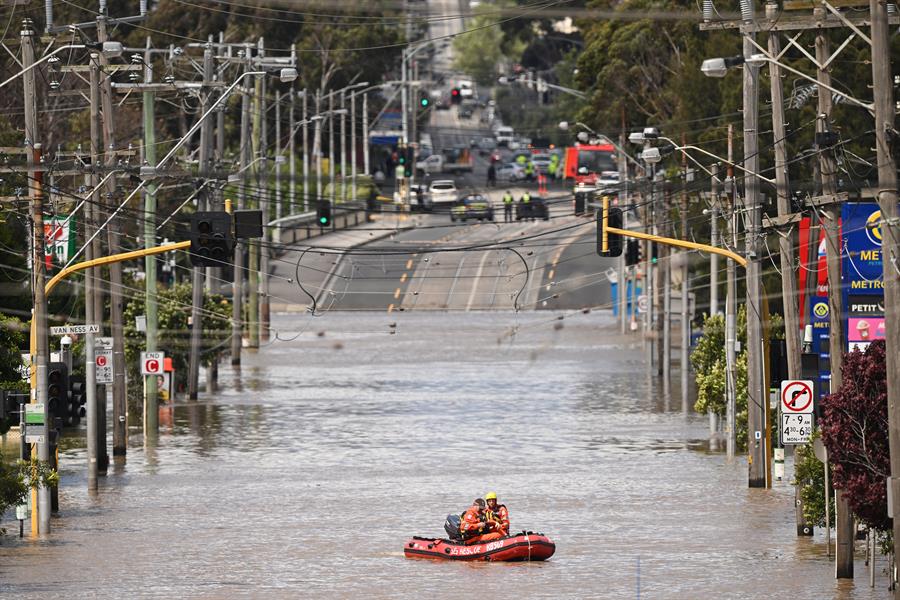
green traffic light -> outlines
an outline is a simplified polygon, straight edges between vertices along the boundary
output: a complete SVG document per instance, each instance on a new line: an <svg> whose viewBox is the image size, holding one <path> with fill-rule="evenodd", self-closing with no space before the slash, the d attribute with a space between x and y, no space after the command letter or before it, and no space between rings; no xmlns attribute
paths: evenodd
<svg viewBox="0 0 900 600"><path fill-rule="evenodd" d="M327 224L328 220L328 218L324 216L323 216L319 218L320 223L324 225L325 224Z"/></svg>
<svg viewBox="0 0 900 600"><path fill-rule="evenodd" d="M422 107L427 107L429 104L429 100L426 98L422 98L420 101L420 103Z"/></svg>

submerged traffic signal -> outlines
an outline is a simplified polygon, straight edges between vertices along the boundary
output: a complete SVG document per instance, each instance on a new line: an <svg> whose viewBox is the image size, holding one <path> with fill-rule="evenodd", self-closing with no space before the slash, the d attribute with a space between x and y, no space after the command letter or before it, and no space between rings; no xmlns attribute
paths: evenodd
<svg viewBox="0 0 900 600"><path fill-rule="evenodd" d="M622 255L622 234L609 232L609 228L622 229L623 221L623 213L619 207L609 207L609 198L605 195L602 200L601 208L597 213L597 254L604 257L616 257Z"/></svg>
<svg viewBox="0 0 900 600"><path fill-rule="evenodd" d="M192 266L222 266L230 263L234 247L233 224L231 215L225 212L198 212L191 216L191 237L190 258Z"/></svg>
<svg viewBox="0 0 900 600"><path fill-rule="evenodd" d="M329 200L319 200L317 207L317 221L320 227L325 228L331 226L332 219L331 214L331 204Z"/></svg>

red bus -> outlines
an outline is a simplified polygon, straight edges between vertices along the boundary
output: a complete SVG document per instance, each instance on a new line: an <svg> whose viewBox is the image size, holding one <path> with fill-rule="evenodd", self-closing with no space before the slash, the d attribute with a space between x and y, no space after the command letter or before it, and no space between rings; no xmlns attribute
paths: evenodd
<svg viewBox="0 0 900 600"><path fill-rule="evenodd" d="M564 174L565 178L574 180L577 185L595 185L603 172L618 172L618 166L615 146L608 144L600 145L578 145L565 148L565 161Z"/></svg>

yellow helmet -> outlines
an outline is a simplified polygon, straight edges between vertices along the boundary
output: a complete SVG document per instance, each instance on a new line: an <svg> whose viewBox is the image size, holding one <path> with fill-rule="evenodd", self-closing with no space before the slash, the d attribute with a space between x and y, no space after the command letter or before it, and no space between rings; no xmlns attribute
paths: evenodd
<svg viewBox="0 0 900 600"><path fill-rule="evenodd" d="M495 492L488 492L484 497L485 500L489 500L492 499L496 500L497 496Z"/></svg>

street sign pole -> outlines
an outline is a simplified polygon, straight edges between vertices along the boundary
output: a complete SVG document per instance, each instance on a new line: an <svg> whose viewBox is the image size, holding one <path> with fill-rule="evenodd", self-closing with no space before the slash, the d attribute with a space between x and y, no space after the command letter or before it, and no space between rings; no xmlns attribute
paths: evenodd
<svg viewBox="0 0 900 600"><path fill-rule="evenodd" d="M87 431L88 486L89 492L96 492L98 488L98 464L97 460L98 448L97 396L96 389L96 366L94 352L94 334L89 332L86 334L85 353L86 403Z"/></svg>

